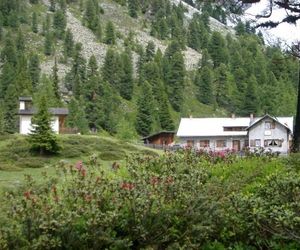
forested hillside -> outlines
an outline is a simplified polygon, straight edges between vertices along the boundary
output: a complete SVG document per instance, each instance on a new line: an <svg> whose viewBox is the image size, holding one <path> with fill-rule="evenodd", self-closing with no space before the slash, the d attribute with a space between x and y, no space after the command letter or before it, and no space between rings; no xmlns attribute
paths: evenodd
<svg viewBox="0 0 300 250"><path fill-rule="evenodd" d="M36 103L42 95L47 95L50 106L68 106L70 113L67 124L85 134L89 131L105 131L125 139L148 135L153 131L175 129L181 116L225 116L233 112L244 117L252 113L257 115L268 113L272 115L294 115L296 104L297 72L297 62L277 46L265 46L261 37L249 25L238 22L234 33L222 28L217 29L212 25L211 16L226 24L226 10L203 1L185 1L202 11L187 19L187 7L175 1L161 0L0 0L0 38L1 60L0 91L0 133L13 133L17 131L18 121L18 96L33 96Z"/></svg>

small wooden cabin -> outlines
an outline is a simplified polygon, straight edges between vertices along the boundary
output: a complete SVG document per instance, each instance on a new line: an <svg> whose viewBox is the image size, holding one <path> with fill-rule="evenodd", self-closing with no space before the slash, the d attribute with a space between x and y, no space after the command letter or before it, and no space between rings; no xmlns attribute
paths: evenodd
<svg viewBox="0 0 300 250"><path fill-rule="evenodd" d="M156 133L143 138L142 139L146 145L154 145L167 146L173 143L174 141L174 137L176 132L172 131L163 131Z"/></svg>

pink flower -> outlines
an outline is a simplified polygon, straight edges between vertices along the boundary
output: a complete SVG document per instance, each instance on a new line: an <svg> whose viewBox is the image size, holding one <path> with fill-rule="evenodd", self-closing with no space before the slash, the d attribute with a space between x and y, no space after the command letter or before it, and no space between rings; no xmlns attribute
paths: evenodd
<svg viewBox="0 0 300 250"><path fill-rule="evenodd" d="M83 165L82 161L78 161L75 166L77 170L81 171L82 167L83 169Z"/></svg>

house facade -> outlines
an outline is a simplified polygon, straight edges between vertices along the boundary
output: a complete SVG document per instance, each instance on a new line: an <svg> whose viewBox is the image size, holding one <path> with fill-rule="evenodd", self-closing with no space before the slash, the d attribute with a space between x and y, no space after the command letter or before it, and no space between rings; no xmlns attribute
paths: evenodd
<svg viewBox="0 0 300 250"><path fill-rule="evenodd" d="M145 145L153 145L168 146L172 144L173 144L175 135L176 133L173 131L163 131L156 133L143 138L142 139Z"/></svg>
<svg viewBox="0 0 300 250"><path fill-rule="evenodd" d="M233 117L229 118L182 118L178 129L177 136L183 146L188 146L200 149L207 149L215 151L222 151L228 149L240 151L248 147L252 150L256 148L262 148L269 149L275 152L280 152L281 154L285 154L289 152L291 144L293 129L293 117L273 117L269 115L264 115L266 116L254 118L253 116L240 118Z"/></svg>
<svg viewBox="0 0 300 250"><path fill-rule="evenodd" d="M19 100L19 133L22 134L26 135L30 133L32 129L32 119L33 115L38 111L33 107L32 102L32 98L30 97L20 97ZM58 134L63 133L66 128L66 118L68 114L68 109L64 108L50 108L49 111L52 115L52 121L51 126L53 131Z"/></svg>

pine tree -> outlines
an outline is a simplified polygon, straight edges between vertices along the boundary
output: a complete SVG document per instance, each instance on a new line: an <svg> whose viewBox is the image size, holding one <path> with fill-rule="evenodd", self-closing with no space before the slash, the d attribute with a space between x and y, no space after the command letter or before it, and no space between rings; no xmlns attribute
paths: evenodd
<svg viewBox="0 0 300 250"><path fill-rule="evenodd" d="M19 29L17 34L16 43L16 47L17 53L18 55L23 54L25 53L26 45L26 41L24 37L23 32L21 29Z"/></svg>
<svg viewBox="0 0 300 250"><path fill-rule="evenodd" d="M153 120L152 115L152 98L151 100L152 93L150 84L146 82L144 82L142 86L141 92L139 96L139 98L137 102L137 113L135 126L137 131L139 135L146 136L150 134L152 129Z"/></svg>
<svg viewBox="0 0 300 250"><path fill-rule="evenodd" d="M145 56L146 62L152 61L154 59L155 51L155 45L153 41L152 41L148 42L148 43L146 47L146 54Z"/></svg>
<svg viewBox="0 0 300 250"><path fill-rule="evenodd" d="M17 117L18 107L18 101L17 92L16 88L14 84L10 84L7 89L4 99L4 104L3 108L4 112L4 132L9 133L13 133L17 132L17 121L18 115Z"/></svg>
<svg viewBox="0 0 300 250"><path fill-rule="evenodd" d="M34 33L38 33L38 25L37 16L36 12L33 12L32 17L32 30Z"/></svg>
<svg viewBox="0 0 300 250"><path fill-rule="evenodd" d="M1 57L2 61L10 63L12 66L16 66L17 62L17 57L15 44L12 38L10 33L9 32L6 36L4 43L4 46L1 52Z"/></svg>
<svg viewBox="0 0 300 250"><path fill-rule="evenodd" d="M32 86L34 90L37 86L39 82L41 69L40 70L40 65L39 58L37 54L32 54L29 59L29 64L28 69L32 85Z"/></svg>
<svg viewBox="0 0 300 250"><path fill-rule="evenodd" d="M133 67L131 53L130 51L126 51L121 54L122 66L122 74L120 78L120 94L123 98L127 100L131 100L133 92L133 84L134 86L133 79Z"/></svg>
<svg viewBox="0 0 300 250"><path fill-rule="evenodd" d="M55 96L58 99L56 100L60 100L59 83L58 71L57 60L55 56L55 60L54 65L52 69L52 76L53 88Z"/></svg>
<svg viewBox="0 0 300 250"><path fill-rule="evenodd" d="M161 92L162 92L161 96L161 100L159 102L159 107L158 112L161 129L169 131L173 131L175 128L174 122L173 121L171 117L169 105L167 98L162 89Z"/></svg>
<svg viewBox="0 0 300 250"><path fill-rule="evenodd" d="M16 69L16 76L15 81L17 90L20 95L24 95L30 93L32 93L32 84L31 79L28 68L28 61L26 56L24 55L26 54L23 54L19 55L17 64Z"/></svg>
<svg viewBox="0 0 300 250"><path fill-rule="evenodd" d="M228 60L228 52L227 50L225 41L221 34L218 32L213 32L211 38L208 49L214 64L214 67L218 67L222 63L226 64Z"/></svg>
<svg viewBox="0 0 300 250"><path fill-rule="evenodd" d="M244 97L244 101L242 113L243 115L256 114L258 110L259 104L257 88L256 89L257 84L256 80L254 76L251 76L248 81L247 86L246 92Z"/></svg>
<svg viewBox="0 0 300 250"><path fill-rule="evenodd" d="M89 129L88 128L88 122L85 116L83 101L81 100L78 102L76 99L72 98L68 106L69 112L69 114L67 118L67 123L69 127L73 128L78 129L81 134L85 134L88 133Z"/></svg>
<svg viewBox="0 0 300 250"><path fill-rule="evenodd" d="M4 134L5 129L4 116L3 104L0 102L0 135Z"/></svg>
<svg viewBox="0 0 300 250"><path fill-rule="evenodd" d="M114 45L116 42L115 28L113 23L110 21L106 24L105 33L105 40L106 44Z"/></svg>
<svg viewBox="0 0 300 250"><path fill-rule="evenodd" d="M134 18L137 18L138 14L137 16L138 8L138 1L136 0L128 0L128 7L129 15Z"/></svg>
<svg viewBox="0 0 300 250"><path fill-rule="evenodd" d="M8 86L13 85L15 86L16 70L9 62L5 62L2 67L2 72L0 76L0 98L4 98L5 97Z"/></svg>
<svg viewBox="0 0 300 250"><path fill-rule="evenodd" d="M195 79L195 85L198 86L198 91L197 96L199 101L205 104L210 105L208 104L213 104L213 94L212 81L213 83L212 73L211 69L207 66L204 66L201 70L197 75Z"/></svg>
<svg viewBox="0 0 300 250"><path fill-rule="evenodd" d="M66 25L67 25L66 17L64 11L60 9L55 12L53 19L53 23L54 33L57 38L62 39L64 37Z"/></svg>
<svg viewBox="0 0 300 250"><path fill-rule="evenodd" d="M37 113L33 116L32 121L32 126L33 128L28 138L32 152L37 152L41 155L48 154L56 154L59 152L60 148L57 138L53 131L51 126L52 118L49 112L48 107L47 98L46 96L42 96L39 103Z"/></svg>
<svg viewBox="0 0 300 250"><path fill-rule="evenodd" d="M73 56L74 46L74 42L72 33L70 29L69 28L66 32L65 38L64 41L64 54L66 58L71 57Z"/></svg>
<svg viewBox="0 0 300 250"><path fill-rule="evenodd" d="M107 82L116 89L119 90L120 77L122 72L122 66L120 63L119 56L117 52L116 52L112 49L108 49L106 53L105 59L104 62L102 69L102 74L103 80Z"/></svg>
<svg viewBox="0 0 300 250"><path fill-rule="evenodd" d="M52 54L53 48L53 41L52 36L50 32L49 32L45 35L44 48L44 54L48 56Z"/></svg>

